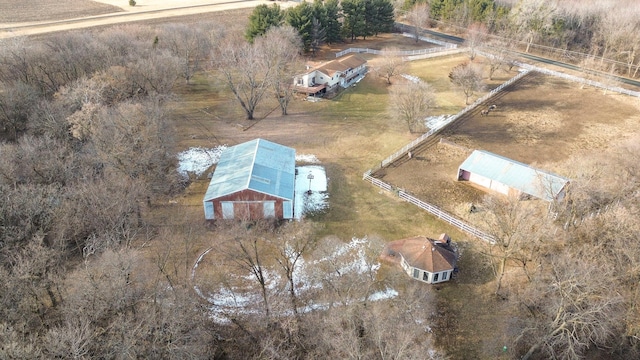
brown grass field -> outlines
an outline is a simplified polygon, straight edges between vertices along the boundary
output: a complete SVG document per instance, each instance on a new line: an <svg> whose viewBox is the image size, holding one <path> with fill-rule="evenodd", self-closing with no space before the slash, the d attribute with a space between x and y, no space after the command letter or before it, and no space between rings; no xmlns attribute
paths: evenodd
<svg viewBox="0 0 640 360"><path fill-rule="evenodd" d="M0 23L13 23L43 21L54 21L119 12L124 11L119 7L89 0L61 0L17 1L0 0ZM122 0L122 6L128 6L128 0Z"/></svg>

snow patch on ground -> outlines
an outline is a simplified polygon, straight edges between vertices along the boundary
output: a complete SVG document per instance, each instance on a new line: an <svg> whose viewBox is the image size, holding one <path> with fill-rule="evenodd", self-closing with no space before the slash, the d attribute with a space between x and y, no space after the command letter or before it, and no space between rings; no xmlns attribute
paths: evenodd
<svg viewBox="0 0 640 360"><path fill-rule="evenodd" d="M448 115L444 115L432 116L425 118L424 122L426 127L432 130L436 130L441 128L448 123L450 119L449 118L453 115Z"/></svg>
<svg viewBox="0 0 640 360"><path fill-rule="evenodd" d="M328 200L327 183L328 181L324 167L317 165L308 165L296 167L297 173L295 180L294 211L294 218L300 219L306 214L321 211L327 208L328 204Z"/></svg>
<svg viewBox="0 0 640 360"><path fill-rule="evenodd" d="M407 74L401 74L402 77L414 83L421 83L422 81L419 77Z"/></svg>
<svg viewBox="0 0 640 360"><path fill-rule="evenodd" d="M362 274L366 272L372 272L374 277L380 267L380 263L376 261L372 262L366 258L365 252L369 241L367 237L361 238L353 237L350 242L337 246L331 254L316 260L307 261L303 258L299 258L295 267L294 274L296 293L303 299L306 293L323 288L323 283L328 277L343 276L350 274ZM231 316L238 313L250 314L262 311L262 300L259 288L253 274L242 274L234 275L229 272L225 285L221 285L214 293L203 293L199 287L193 286L199 296L210 303L211 317L216 321L222 323L228 323ZM279 289L279 285L286 283L280 274L271 269L263 268L267 288L271 297L278 293L286 295L287 287ZM386 288L383 290L372 293L365 299L354 299L354 301L381 301L397 297L398 293L395 289ZM331 274L325 274L318 277L318 265L324 262L329 262L333 264L340 264L338 271ZM298 310L304 312L326 309L331 305L315 302L309 302ZM195 276L195 272L199 264L211 249L209 249L199 257L192 271L192 281ZM234 286L229 284L246 284L243 286Z"/></svg>
<svg viewBox="0 0 640 360"><path fill-rule="evenodd" d="M178 171L182 176L188 176L188 173L194 173L198 176L202 175L207 169L218 162L221 154L227 147L227 145L222 145L212 148L192 147L182 152L178 153L177 157L179 162Z"/></svg>
<svg viewBox="0 0 640 360"><path fill-rule="evenodd" d="M319 159L315 155L311 154L296 154L295 158L296 162L307 163L315 164L316 163L320 163Z"/></svg>

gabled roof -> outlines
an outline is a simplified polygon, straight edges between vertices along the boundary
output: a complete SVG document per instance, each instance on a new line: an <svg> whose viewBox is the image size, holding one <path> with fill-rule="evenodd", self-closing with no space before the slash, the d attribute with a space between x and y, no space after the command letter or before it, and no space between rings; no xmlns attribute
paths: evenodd
<svg viewBox="0 0 640 360"><path fill-rule="evenodd" d="M455 269L456 259L456 255L449 245L441 241L428 238L424 236L418 236L410 238L398 240L388 243L388 249L395 252L400 253L407 263L412 267L433 273Z"/></svg>
<svg viewBox="0 0 640 360"><path fill-rule="evenodd" d="M319 71L332 77L336 72L345 72L350 69L354 69L368 62L355 54L352 54L345 57L330 61L310 70L310 72L315 71Z"/></svg>
<svg viewBox="0 0 640 360"><path fill-rule="evenodd" d="M482 150L476 150L460 165L459 170L463 170L471 172L496 181L527 194L549 201L553 200L570 180L563 177L531 167L525 164Z"/></svg>
<svg viewBox="0 0 640 360"><path fill-rule="evenodd" d="M204 198L207 201L248 189L287 200L293 200L294 196L295 168L295 150L291 148L262 139L255 139L250 141L225 149L221 155Z"/></svg>

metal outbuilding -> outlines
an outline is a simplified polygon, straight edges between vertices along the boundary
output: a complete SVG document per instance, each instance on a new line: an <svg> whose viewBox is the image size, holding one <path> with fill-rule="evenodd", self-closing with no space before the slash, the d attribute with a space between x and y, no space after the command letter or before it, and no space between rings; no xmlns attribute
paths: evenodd
<svg viewBox="0 0 640 360"><path fill-rule="evenodd" d="M292 219L293 215L295 172L295 150L291 148L262 139L256 139L225 149L221 155L203 200L205 218L209 220L218 219L230 219L253 220L265 218Z"/></svg>
<svg viewBox="0 0 640 360"><path fill-rule="evenodd" d="M569 180L563 177L531 167L525 164L482 150L476 150L459 166L457 180L471 182L488 189L510 196L533 196L547 201L560 200L564 197Z"/></svg>

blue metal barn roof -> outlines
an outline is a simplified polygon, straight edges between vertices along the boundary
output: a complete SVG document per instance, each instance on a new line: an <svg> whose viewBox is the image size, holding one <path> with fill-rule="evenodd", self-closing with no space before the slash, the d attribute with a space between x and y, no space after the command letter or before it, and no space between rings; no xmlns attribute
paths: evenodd
<svg viewBox="0 0 640 360"><path fill-rule="evenodd" d="M225 149L222 153L203 200L208 201L247 189L281 198L287 200L293 200L294 196L295 168L295 150L291 148L262 139L256 139Z"/></svg>
<svg viewBox="0 0 640 360"><path fill-rule="evenodd" d="M472 154L460 165L459 170L463 170L480 175L503 184L527 194L549 201L553 200L570 180L563 177L537 169L511 159L482 150L474 150Z"/></svg>

